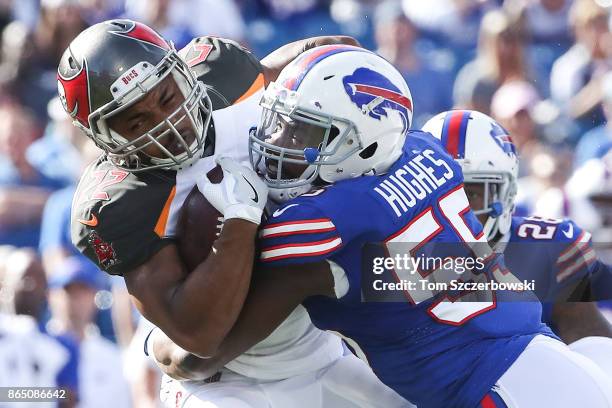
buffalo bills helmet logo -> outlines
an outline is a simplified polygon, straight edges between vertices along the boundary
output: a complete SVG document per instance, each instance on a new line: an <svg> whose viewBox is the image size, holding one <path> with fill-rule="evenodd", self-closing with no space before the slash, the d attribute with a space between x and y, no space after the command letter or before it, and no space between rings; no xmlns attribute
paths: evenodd
<svg viewBox="0 0 612 408"><path fill-rule="evenodd" d="M371 117L378 120L382 117L388 117L388 110L396 110L401 116L404 126L403 132L407 131L410 125L409 120L410 115L408 111L412 112L412 102L410 98L402 93L400 89L393 84L388 78L377 72L367 68L358 68L350 75L344 77L343 80L344 87L352 102Z"/></svg>
<svg viewBox="0 0 612 408"><path fill-rule="evenodd" d="M509 132L496 122L491 122L491 127L490 134L491 136L502 150L509 156L516 155L516 149L514 144L510 136L509 137Z"/></svg>

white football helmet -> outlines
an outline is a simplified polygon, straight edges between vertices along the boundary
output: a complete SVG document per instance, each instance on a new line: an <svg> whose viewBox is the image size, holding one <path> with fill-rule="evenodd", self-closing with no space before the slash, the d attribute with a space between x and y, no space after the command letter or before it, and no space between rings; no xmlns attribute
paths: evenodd
<svg viewBox="0 0 612 408"><path fill-rule="evenodd" d="M516 148L507 131L493 119L486 115L476 111L462 110L454 110L441 113L431 119L423 126L422 130L430 133L440 140L446 149L461 166L465 183L477 183L484 184L484 198L482 208L472 208L475 215L489 214L484 226L484 232L489 240L495 238L498 232L503 235L507 233L510 229L515 196L517 191L518 159Z"/></svg>
<svg viewBox="0 0 612 408"><path fill-rule="evenodd" d="M282 70L279 78L268 86L260 103L263 108L262 118L257 129L252 132L250 138L251 161L270 187L270 196L278 202L290 199L309 190L315 180L331 183L344 179L383 172L400 156L407 131L411 125L413 108L410 90L400 73L388 62L378 55L361 48L343 45L329 45L315 48L303 54Z"/></svg>

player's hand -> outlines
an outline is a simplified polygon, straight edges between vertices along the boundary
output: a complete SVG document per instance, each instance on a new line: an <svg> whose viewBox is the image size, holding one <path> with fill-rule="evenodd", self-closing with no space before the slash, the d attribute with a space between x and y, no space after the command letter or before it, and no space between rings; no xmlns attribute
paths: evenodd
<svg viewBox="0 0 612 408"><path fill-rule="evenodd" d="M260 225L264 207L267 200L268 188L252 169L246 167L227 157L220 157L215 160L223 170L223 180L219 183L212 183L205 174L198 182L198 188L208 201L212 205L223 214L225 220L233 218L240 218Z"/></svg>

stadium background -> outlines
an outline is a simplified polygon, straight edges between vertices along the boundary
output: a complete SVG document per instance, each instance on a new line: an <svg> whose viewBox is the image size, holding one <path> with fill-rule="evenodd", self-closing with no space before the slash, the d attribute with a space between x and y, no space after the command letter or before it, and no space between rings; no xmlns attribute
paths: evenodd
<svg viewBox="0 0 612 408"><path fill-rule="evenodd" d="M509 130L521 153L519 213L536 212L549 216L571 216L597 236L604 258L608 215L603 204L593 213L578 210L590 193L581 185L607 193L606 177L595 181L575 171L589 161L603 167L612 141L612 128L606 124L612 112L612 0L228 0L0 0L0 304L0 385L39 385L44 383L44 362L33 361L27 368L18 368L19 353L35 358L24 343L9 344L1 334L22 324L21 334L31 338L35 332L62 342L62 349L48 348L39 358L51 361L56 353L76 367L77 378L67 377L62 380L79 388L82 407L156 407L158 372L142 354L142 336L146 326L131 307L122 280L112 280L78 257L69 240L68 226L71 196L83 166L99 153L91 143L74 129L56 97L56 68L61 54L74 36L91 24L114 17L128 17L150 25L181 48L194 36L213 35L237 40L261 58L279 46L304 37L339 33L351 35L395 64L411 87L415 107L414 126L418 127L436 113L455 107L476 109L493 116ZM34 316L38 325L31 327L18 314Z"/></svg>

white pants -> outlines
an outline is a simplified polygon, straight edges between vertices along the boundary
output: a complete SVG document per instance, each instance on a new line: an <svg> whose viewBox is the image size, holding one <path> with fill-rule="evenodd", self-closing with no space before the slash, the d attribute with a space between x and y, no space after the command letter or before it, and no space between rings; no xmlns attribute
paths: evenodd
<svg viewBox="0 0 612 408"><path fill-rule="evenodd" d="M602 369L589 359L578 353L571 351L569 347L562 342L540 335L533 339L526 349L500 379L496 385L497 391L509 408L553 407L558 408L612 408L612 378L607 376Z"/></svg>
<svg viewBox="0 0 612 408"><path fill-rule="evenodd" d="M413 406L392 390L380 382L367 365L352 354L347 354L326 367L317 371L278 381L262 381L246 377L226 369L222 370L219 382L209 383L184 381L180 383L165 376L162 381L160 396L165 407L180 408L313 408L321 407L340 408L391 408L400 407L404 408Z"/></svg>
<svg viewBox="0 0 612 408"><path fill-rule="evenodd" d="M593 336L591 337L585 337L570 344L569 347L572 351L582 354L591 360L596 364L612 379L612 338Z"/></svg>

